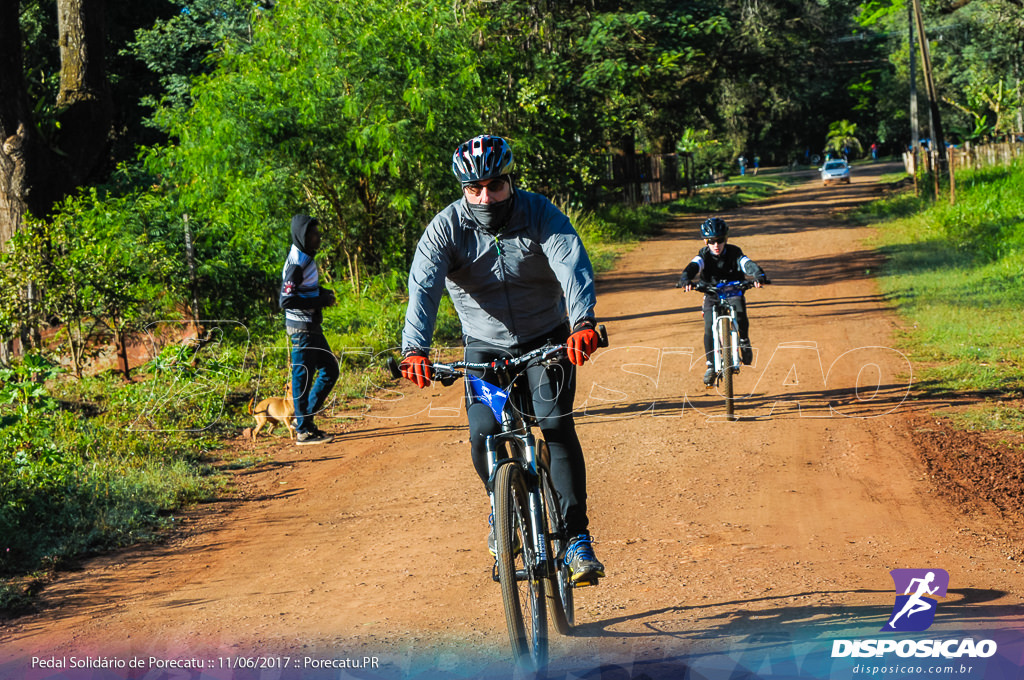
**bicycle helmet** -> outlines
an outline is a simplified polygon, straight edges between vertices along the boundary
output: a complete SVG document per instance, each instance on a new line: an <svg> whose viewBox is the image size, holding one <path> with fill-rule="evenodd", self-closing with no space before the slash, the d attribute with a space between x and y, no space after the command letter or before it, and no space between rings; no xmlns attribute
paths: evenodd
<svg viewBox="0 0 1024 680"><path fill-rule="evenodd" d="M728 233L728 226L724 220L716 217L705 220L700 227L700 232L703 238L707 239L720 238L725 238Z"/></svg>
<svg viewBox="0 0 1024 680"><path fill-rule="evenodd" d="M514 166L514 159L510 146L503 138L484 134L463 143L454 151L452 162L452 171L462 184L490 179L509 174Z"/></svg>

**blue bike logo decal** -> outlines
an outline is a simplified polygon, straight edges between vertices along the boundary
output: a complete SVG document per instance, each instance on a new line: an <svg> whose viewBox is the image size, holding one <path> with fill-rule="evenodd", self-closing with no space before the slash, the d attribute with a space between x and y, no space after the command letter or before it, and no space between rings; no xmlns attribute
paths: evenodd
<svg viewBox="0 0 1024 680"><path fill-rule="evenodd" d="M502 419L502 413L509 397L508 393L472 374L468 374L464 377L469 381L471 394L475 398L488 405L499 424Z"/></svg>
<svg viewBox="0 0 1024 680"><path fill-rule="evenodd" d="M723 282L716 285L717 293L721 300L726 300L737 297L744 297L744 288L737 282Z"/></svg>
<svg viewBox="0 0 1024 680"><path fill-rule="evenodd" d="M930 596L945 597L949 582L949 573L941 569L895 569L890 572L898 595L889 619L881 631L919 632L927 629L933 624L938 602Z"/></svg>

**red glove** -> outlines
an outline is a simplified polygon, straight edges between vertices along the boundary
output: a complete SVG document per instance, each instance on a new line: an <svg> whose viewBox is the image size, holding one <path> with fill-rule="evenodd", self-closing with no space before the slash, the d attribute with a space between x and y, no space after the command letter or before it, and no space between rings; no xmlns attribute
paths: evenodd
<svg viewBox="0 0 1024 680"><path fill-rule="evenodd" d="M430 385L432 380L432 372L431 363L427 357L415 354L412 354L405 357L399 366L402 376L414 383L422 389Z"/></svg>
<svg viewBox="0 0 1024 680"><path fill-rule="evenodd" d="M567 354L571 363L577 366L581 366L589 359L591 355L599 346L599 337L596 331L588 324L571 334L567 341Z"/></svg>

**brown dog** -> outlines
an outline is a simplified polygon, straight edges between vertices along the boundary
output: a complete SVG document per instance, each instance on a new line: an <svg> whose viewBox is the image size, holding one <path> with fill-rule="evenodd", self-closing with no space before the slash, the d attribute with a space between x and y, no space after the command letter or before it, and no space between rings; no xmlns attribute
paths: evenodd
<svg viewBox="0 0 1024 680"><path fill-rule="evenodd" d="M291 384L286 384L286 397L269 397L260 402L253 408L255 397L249 402L247 411L254 416L256 425L252 432L252 441L256 441L257 433L262 429L264 425L269 423L268 433L272 433L277 424L283 424L287 427L290 438L295 439L296 433L294 422L294 402L292 396Z"/></svg>

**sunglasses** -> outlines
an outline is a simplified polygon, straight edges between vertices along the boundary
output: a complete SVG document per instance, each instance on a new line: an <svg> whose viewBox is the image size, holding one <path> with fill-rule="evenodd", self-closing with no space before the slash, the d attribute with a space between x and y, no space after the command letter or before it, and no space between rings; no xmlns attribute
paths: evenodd
<svg viewBox="0 0 1024 680"><path fill-rule="evenodd" d="M723 238L717 238L713 239L706 239L707 244L712 245L716 245L725 243L727 239Z"/></svg>
<svg viewBox="0 0 1024 680"><path fill-rule="evenodd" d="M485 184L477 182L471 182L463 185L463 189L469 194L475 197L480 195L485 188L490 192L497 192L503 190L509 183L509 178L505 176L500 176L489 181Z"/></svg>

